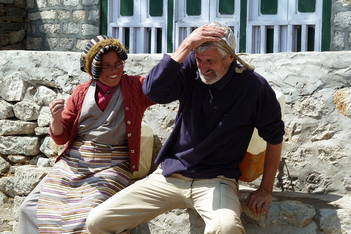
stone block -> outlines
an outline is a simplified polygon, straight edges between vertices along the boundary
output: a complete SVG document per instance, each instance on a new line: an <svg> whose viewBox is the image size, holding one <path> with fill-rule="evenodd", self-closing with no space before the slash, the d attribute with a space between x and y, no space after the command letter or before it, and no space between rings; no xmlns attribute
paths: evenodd
<svg viewBox="0 0 351 234"><path fill-rule="evenodd" d="M35 0L26 0L26 7L29 9L33 8L37 5L35 5Z"/></svg>
<svg viewBox="0 0 351 234"><path fill-rule="evenodd" d="M48 106L50 102L51 102L55 99L57 95L56 92L49 88L45 86L39 86L36 91L36 92L33 97L34 101L39 105L43 106Z"/></svg>
<svg viewBox="0 0 351 234"><path fill-rule="evenodd" d="M93 25L89 24L83 24L82 27L82 35L85 36L94 36L98 34L99 33L99 29L98 26Z"/></svg>
<svg viewBox="0 0 351 234"><path fill-rule="evenodd" d="M40 15L41 19L46 20L52 19L56 19L56 11L54 10L47 10L49 11L44 11L40 12Z"/></svg>
<svg viewBox="0 0 351 234"><path fill-rule="evenodd" d="M6 177L1 177L0 180L0 191L9 197L13 197L15 196L14 187L14 178L13 176L10 176Z"/></svg>
<svg viewBox="0 0 351 234"><path fill-rule="evenodd" d="M8 33L1 33L0 36L0 46L4 46L8 45L9 41L9 38Z"/></svg>
<svg viewBox="0 0 351 234"><path fill-rule="evenodd" d="M332 42L333 46L338 49L343 49L345 46L345 33L342 31L336 31L335 30L334 35Z"/></svg>
<svg viewBox="0 0 351 234"><path fill-rule="evenodd" d="M4 205L8 198L7 197L4 193L0 192L0 206Z"/></svg>
<svg viewBox="0 0 351 234"><path fill-rule="evenodd" d="M0 175L1 175L7 172L10 167L10 163L5 160L5 159L0 156Z"/></svg>
<svg viewBox="0 0 351 234"><path fill-rule="evenodd" d="M0 4L13 4L14 2L14 0L0 0Z"/></svg>
<svg viewBox="0 0 351 234"><path fill-rule="evenodd" d="M47 0L36 0L37 7L40 9L43 8L47 7Z"/></svg>
<svg viewBox="0 0 351 234"><path fill-rule="evenodd" d="M41 180L47 173L47 169L43 168L39 168L27 165L23 166L21 166L16 168L15 173L13 180L13 184L14 192L16 196L25 196L29 194Z"/></svg>
<svg viewBox="0 0 351 234"><path fill-rule="evenodd" d="M345 28L346 29L351 27L351 11L342 11L344 12L340 12L336 13L334 20L334 25L335 27L339 27L339 29Z"/></svg>
<svg viewBox="0 0 351 234"><path fill-rule="evenodd" d="M340 113L346 116L351 118L351 88L343 88L337 90L334 95L334 102L336 106L336 108L339 112Z"/></svg>
<svg viewBox="0 0 351 234"><path fill-rule="evenodd" d="M39 29L40 31L46 34L57 34L61 32L60 28L60 24L44 24L39 27Z"/></svg>
<svg viewBox="0 0 351 234"><path fill-rule="evenodd" d="M79 0L63 0L63 5L66 6L78 6L79 2Z"/></svg>
<svg viewBox="0 0 351 234"><path fill-rule="evenodd" d="M346 234L350 233L351 229L351 210L345 209L321 209L320 212L320 227L324 234Z"/></svg>
<svg viewBox="0 0 351 234"><path fill-rule="evenodd" d="M25 8L26 6L26 0L14 0L14 5L21 8Z"/></svg>
<svg viewBox="0 0 351 234"><path fill-rule="evenodd" d="M19 30L21 31L10 32L9 35L9 40L10 44L15 44L24 40L25 36L25 31L23 30Z"/></svg>
<svg viewBox="0 0 351 234"><path fill-rule="evenodd" d="M38 127L36 128L35 129L35 135L39 136L42 135L47 135L49 130L49 128L47 127Z"/></svg>
<svg viewBox="0 0 351 234"><path fill-rule="evenodd" d="M43 107L42 107L39 114L37 122L38 122L38 126L41 127L45 127L49 126L49 125L51 118L51 113L49 107L45 107L47 106Z"/></svg>
<svg viewBox="0 0 351 234"><path fill-rule="evenodd" d="M82 0L82 4L85 6L89 6L98 5L99 4L99 0Z"/></svg>
<svg viewBox="0 0 351 234"><path fill-rule="evenodd" d="M61 1L59 0L49 0L48 3L49 8L50 7L61 6Z"/></svg>
<svg viewBox="0 0 351 234"><path fill-rule="evenodd" d="M63 32L66 34L76 34L80 32L80 24L76 23L69 22L71 23L63 23Z"/></svg>
<svg viewBox="0 0 351 234"><path fill-rule="evenodd" d="M23 74L21 73L15 72L6 77L5 76L2 80L2 85L0 91L0 96L5 100L11 102L17 101L21 101L24 96L26 90L28 86L23 80L22 78ZM1 81L1 76L0 79Z"/></svg>
<svg viewBox="0 0 351 234"><path fill-rule="evenodd" d="M0 120L3 119L11 118L14 117L13 109L13 105L3 100L0 100Z"/></svg>
<svg viewBox="0 0 351 234"><path fill-rule="evenodd" d="M90 40L77 40L76 49L80 50L78 51L82 51L84 50L86 46L89 41Z"/></svg>
<svg viewBox="0 0 351 234"><path fill-rule="evenodd" d="M23 101L16 103L13 107L14 113L17 118L21 120L28 121L33 120L37 120L38 116L39 116L40 106L38 105L34 102L27 100L23 100Z"/></svg>
<svg viewBox="0 0 351 234"><path fill-rule="evenodd" d="M70 19L71 15L71 12L67 10L58 10L57 13L57 17L59 20Z"/></svg>
<svg viewBox="0 0 351 234"><path fill-rule="evenodd" d="M7 159L13 163L20 164L25 162L27 158L28 157L26 157L22 155L8 155Z"/></svg>
<svg viewBox="0 0 351 234"><path fill-rule="evenodd" d="M39 149L39 139L38 137L16 136L0 136L0 154L8 155L12 154L16 154L32 156L36 155L40 152Z"/></svg>
<svg viewBox="0 0 351 234"><path fill-rule="evenodd" d="M4 136L15 135L29 135L34 134L34 130L37 126L37 124L33 122L28 122L17 120L0 120L0 135Z"/></svg>
<svg viewBox="0 0 351 234"><path fill-rule="evenodd" d="M89 21L93 21L98 22L100 17L100 11L98 10L92 10L90 11L89 12L88 19Z"/></svg>
<svg viewBox="0 0 351 234"><path fill-rule="evenodd" d="M41 15L40 12L35 12L33 13L28 13L28 18L30 21L34 21L40 19L41 19Z"/></svg>
<svg viewBox="0 0 351 234"><path fill-rule="evenodd" d="M73 11L72 15L74 23L75 22L81 22L85 20L86 18L87 12L83 10L76 10L74 11Z"/></svg>
<svg viewBox="0 0 351 234"><path fill-rule="evenodd" d="M42 43L43 39L42 38L32 37L27 37L26 42L26 49L29 50L40 50L42 47Z"/></svg>
<svg viewBox="0 0 351 234"><path fill-rule="evenodd" d="M48 157L55 157L60 154L60 153L63 149L64 146L60 145L58 145L53 141L51 137L48 136L47 138L46 136L43 142L40 147L40 151L46 155Z"/></svg>

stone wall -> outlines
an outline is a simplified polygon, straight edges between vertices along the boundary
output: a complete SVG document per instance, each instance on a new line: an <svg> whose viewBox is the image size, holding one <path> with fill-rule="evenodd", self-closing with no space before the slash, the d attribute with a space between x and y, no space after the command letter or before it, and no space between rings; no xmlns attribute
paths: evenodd
<svg viewBox="0 0 351 234"><path fill-rule="evenodd" d="M26 8L25 10L26 0L0 0L0 50L24 49L25 47L24 38L25 40L25 24Z"/></svg>
<svg viewBox="0 0 351 234"><path fill-rule="evenodd" d="M71 51L81 51L89 40L93 37L99 34L100 10L100 1L96 0L27 0L27 9L28 13L26 26L27 34L26 49L31 50Z"/></svg>
<svg viewBox="0 0 351 234"><path fill-rule="evenodd" d="M333 12L331 22L331 41L330 50L334 51L347 50L351 49L351 0L337 0L333 2Z"/></svg>
<svg viewBox="0 0 351 234"><path fill-rule="evenodd" d="M256 71L265 76L273 87L285 95L284 119L286 126L283 156L286 166L281 166L275 188L274 201L266 220L262 217L254 217L244 208L243 219L248 233L331 233L350 233L351 227L351 146L350 142L351 136L351 52L331 52L315 53L285 53L261 55L242 55L243 59L256 66ZM59 149L46 134L50 116L47 104L52 100L60 97L67 98L74 86L89 78L79 70L79 53L67 52L0 51L0 103L0 232L13 230L16 226L17 207L45 174L51 165ZM195 212L184 210L176 210L156 218L149 223L138 227L133 233L202 233L204 225ZM153 128L157 147L164 142L172 128L177 108L177 102L166 105L154 105L146 113L143 121ZM128 74L146 74L160 59L162 55L130 55L125 68ZM259 180L249 184L241 184L241 194L243 203L250 189L257 187Z"/></svg>

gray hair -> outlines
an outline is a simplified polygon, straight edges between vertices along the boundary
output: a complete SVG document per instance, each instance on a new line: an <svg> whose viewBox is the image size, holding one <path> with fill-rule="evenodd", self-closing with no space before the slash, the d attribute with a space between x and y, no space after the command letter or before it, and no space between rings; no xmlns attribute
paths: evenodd
<svg viewBox="0 0 351 234"><path fill-rule="evenodd" d="M196 51L201 52L209 48L213 48L213 47L217 48L219 52L223 57L229 55L233 56L233 58L239 62L243 67L243 68L237 71L241 73L244 70L254 70L254 66L251 65L242 60L235 52L236 46L236 42L234 34L231 28L217 22L214 22L209 25L220 27L220 28L224 29L225 33L223 38L220 38L223 40L215 41L209 41L202 44L194 50Z"/></svg>

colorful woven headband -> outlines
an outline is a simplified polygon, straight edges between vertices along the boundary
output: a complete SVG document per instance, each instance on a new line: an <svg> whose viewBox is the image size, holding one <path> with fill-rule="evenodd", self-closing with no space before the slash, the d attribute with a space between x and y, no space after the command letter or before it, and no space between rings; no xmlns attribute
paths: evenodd
<svg viewBox="0 0 351 234"><path fill-rule="evenodd" d="M81 55L80 62L80 67L82 71L87 72L94 79L98 80L101 72L101 61L102 55L108 51L112 50L116 51L120 59L124 61L128 58L126 48L116 39L103 35L99 35L89 41Z"/></svg>

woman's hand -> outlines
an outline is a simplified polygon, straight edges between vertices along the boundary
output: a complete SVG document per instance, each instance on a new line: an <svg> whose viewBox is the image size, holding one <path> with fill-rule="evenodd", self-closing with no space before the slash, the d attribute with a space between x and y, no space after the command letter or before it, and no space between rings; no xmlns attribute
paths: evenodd
<svg viewBox="0 0 351 234"><path fill-rule="evenodd" d="M49 108L52 116L52 119L50 125L51 130L54 135L61 135L63 132L63 127L61 122L62 118L62 113L64 109L65 100L63 99L56 99L49 104Z"/></svg>

